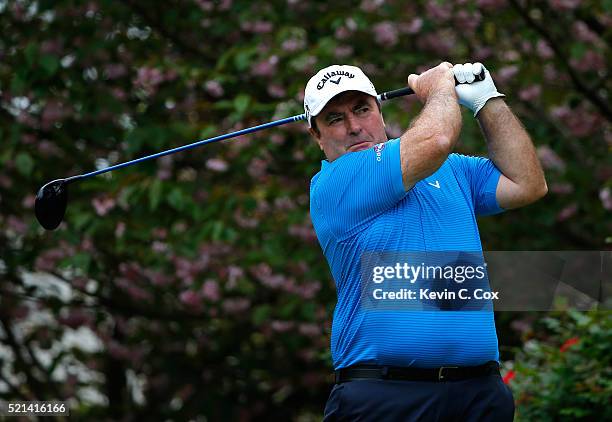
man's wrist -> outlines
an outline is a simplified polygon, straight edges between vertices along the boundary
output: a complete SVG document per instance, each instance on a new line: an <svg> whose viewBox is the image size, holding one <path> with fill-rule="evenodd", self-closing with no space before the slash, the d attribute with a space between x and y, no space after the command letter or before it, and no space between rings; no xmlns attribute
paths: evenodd
<svg viewBox="0 0 612 422"><path fill-rule="evenodd" d="M489 110L493 111L506 104L504 100L505 95L500 93L496 93L496 94L484 100L484 103L478 108L474 111L474 115L477 119L481 117L483 112L488 113Z"/></svg>

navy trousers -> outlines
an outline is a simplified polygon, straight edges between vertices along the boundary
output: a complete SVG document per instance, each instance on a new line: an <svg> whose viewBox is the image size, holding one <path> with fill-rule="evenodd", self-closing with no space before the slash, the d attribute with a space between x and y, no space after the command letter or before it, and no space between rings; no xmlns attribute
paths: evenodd
<svg viewBox="0 0 612 422"><path fill-rule="evenodd" d="M402 421L477 421L504 422L513 420L514 412L514 401L511 391L503 382L499 374L495 374L459 381L437 382L382 380L357 380L334 385L324 410L324 421L387 421L391 422Z"/></svg>

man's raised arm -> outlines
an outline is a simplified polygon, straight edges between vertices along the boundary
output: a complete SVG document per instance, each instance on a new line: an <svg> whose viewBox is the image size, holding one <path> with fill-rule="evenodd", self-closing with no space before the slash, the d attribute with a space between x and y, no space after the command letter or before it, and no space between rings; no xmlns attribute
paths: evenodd
<svg viewBox="0 0 612 422"><path fill-rule="evenodd" d="M423 110L400 139L400 149L402 173L404 187L406 192L420 180L434 173L444 162L456 143L461 129L461 115L455 89L455 83L451 63L444 62L418 76L413 74L408 77L408 84L415 92L419 99L425 103Z"/></svg>
<svg viewBox="0 0 612 422"><path fill-rule="evenodd" d="M543 171L537 156L534 146L528 133L518 119L502 99L503 95L498 92L488 71L485 70L485 80L469 84L458 85L456 89L461 103L471 109L477 118L486 140L490 158L502 173L497 186L496 197L499 206L506 209L517 208L533 202L544 196L547 192L547 187ZM455 65L454 70L455 76L459 82L472 82L475 75L479 74L482 70L480 62L475 64L468 63L464 65Z"/></svg>

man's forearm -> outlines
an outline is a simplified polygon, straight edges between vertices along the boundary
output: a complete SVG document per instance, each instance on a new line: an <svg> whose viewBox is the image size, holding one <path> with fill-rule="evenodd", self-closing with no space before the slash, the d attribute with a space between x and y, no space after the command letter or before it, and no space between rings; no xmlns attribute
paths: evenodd
<svg viewBox="0 0 612 422"><path fill-rule="evenodd" d="M444 162L449 154L453 149L458 139L462 123L460 109L454 92L439 91L433 94L428 98L422 111L401 138L402 146L402 167L406 169L404 173L404 185L408 189L420 180L427 177L436 171Z"/></svg>
<svg viewBox="0 0 612 422"><path fill-rule="evenodd" d="M486 139L490 158L500 170L504 176L519 186L526 195L532 194L536 196L546 191L546 184L543 171L537 156L536 151L530 137L521 123L506 104L502 98L495 98L488 101L477 116L479 123Z"/></svg>

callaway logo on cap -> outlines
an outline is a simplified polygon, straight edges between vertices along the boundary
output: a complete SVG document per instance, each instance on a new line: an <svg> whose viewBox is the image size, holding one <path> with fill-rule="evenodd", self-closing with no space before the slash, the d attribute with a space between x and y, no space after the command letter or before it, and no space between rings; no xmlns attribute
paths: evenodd
<svg viewBox="0 0 612 422"><path fill-rule="evenodd" d="M305 89L304 102L304 107L309 127L311 127L311 118L318 115L325 106L332 98L341 93L347 91L359 91L376 97L377 93L372 83L362 70L357 67L348 65L333 65L320 70L308 82Z"/></svg>

